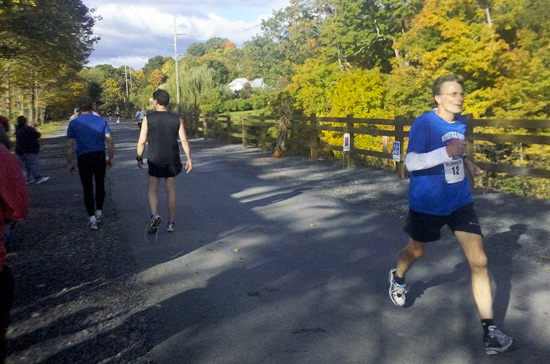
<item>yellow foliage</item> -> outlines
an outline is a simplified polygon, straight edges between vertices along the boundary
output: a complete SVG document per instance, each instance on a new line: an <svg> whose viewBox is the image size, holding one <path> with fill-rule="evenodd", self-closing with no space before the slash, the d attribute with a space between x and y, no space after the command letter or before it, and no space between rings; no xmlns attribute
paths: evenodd
<svg viewBox="0 0 550 364"><path fill-rule="evenodd" d="M155 89L162 84L164 76L161 70L155 69L157 70L153 70L149 78L149 82Z"/></svg>

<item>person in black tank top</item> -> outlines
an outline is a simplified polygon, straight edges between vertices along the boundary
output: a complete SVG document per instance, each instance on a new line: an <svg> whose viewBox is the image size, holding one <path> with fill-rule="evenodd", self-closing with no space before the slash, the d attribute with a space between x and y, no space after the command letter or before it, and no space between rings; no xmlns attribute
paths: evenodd
<svg viewBox="0 0 550 364"><path fill-rule="evenodd" d="M157 195L160 179L164 177L167 193L169 218L167 232L175 231L175 208L176 204L175 183L175 177L181 172L183 167L181 162L178 138L186 156L185 170L188 174L192 168L192 161L190 148L182 120L179 116L168 111L169 95L167 91L158 88L153 94L153 104L155 111L148 114L143 120L137 147L137 163L139 168L143 169L143 153L148 141L148 198L151 214L151 218L147 230L149 234L156 234L162 219L158 213L158 200Z"/></svg>

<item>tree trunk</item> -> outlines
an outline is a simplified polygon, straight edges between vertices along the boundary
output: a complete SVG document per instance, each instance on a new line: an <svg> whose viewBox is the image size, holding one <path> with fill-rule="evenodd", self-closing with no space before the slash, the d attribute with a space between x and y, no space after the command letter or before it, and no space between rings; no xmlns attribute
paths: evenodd
<svg viewBox="0 0 550 364"><path fill-rule="evenodd" d="M485 10L486 15L487 19L488 26L491 30L492 28L492 21L490 13L490 11L489 7L486 7Z"/></svg>
<svg viewBox="0 0 550 364"><path fill-rule="evenodd" d="M9 120L13 120L12 98L11 80L10 65L12 63L8 63L7 70L7 78L6 76L7 84L7 91L8 111L8 118Z"/></svg>
<svg viewBox="0 0 550 364"><path fill-rule="evenodd" d="M31 78L30 97L29 114L28 118L30 122L31 126L35 127L36 125L36 82L34 76L34 72L31 68Z"/></svg>

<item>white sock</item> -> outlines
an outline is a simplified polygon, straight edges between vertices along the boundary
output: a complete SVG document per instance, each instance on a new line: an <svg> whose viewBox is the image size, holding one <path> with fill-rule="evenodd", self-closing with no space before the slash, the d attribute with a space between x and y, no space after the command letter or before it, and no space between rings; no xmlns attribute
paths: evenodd
<svg viewBox="0 0 550 364"><path fill-rule="evenodd" d="M94 216L90 216L89 218L89 222L91 223L96 222L96 216L92 215Z"/></svg>
<svg viewBox="0 0 550 364"><path fill-rule="evenodd" d="M102 210L96 210L95 215L96 218L98 218L102 216L103 214L102 215Z"/></svg>

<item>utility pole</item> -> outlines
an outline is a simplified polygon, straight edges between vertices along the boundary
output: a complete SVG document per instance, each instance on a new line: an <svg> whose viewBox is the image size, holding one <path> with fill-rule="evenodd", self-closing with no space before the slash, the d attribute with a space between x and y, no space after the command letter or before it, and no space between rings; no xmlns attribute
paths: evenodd
<svg viewBox="0 0 550 364"><path fill-rule="evenodd" d="M179 112L180 104L180 95L179 76L178 58L177 41L177 36L180 35L186 35L183 33L177 33L176 24L176 17L174 17L174 52L175 66L176 88L176 94L177 108Z"/></svg>
<svg viewBox="0 0 550 364"><path fill-rule="evenodd" d="M128 72L126 64L125 67L124 65L125 70L124 74L125 78L126 96L125 101L125 108L127 112L128 110L129 93L128 82Z"/></svg>

